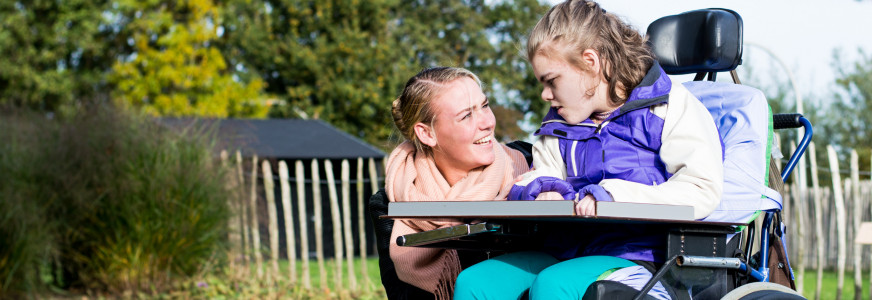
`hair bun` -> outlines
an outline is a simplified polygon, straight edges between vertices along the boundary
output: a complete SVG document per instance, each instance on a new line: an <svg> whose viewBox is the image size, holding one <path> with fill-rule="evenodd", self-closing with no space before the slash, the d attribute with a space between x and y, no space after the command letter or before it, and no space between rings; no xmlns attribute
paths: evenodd
<svg viewBox="0 0 872 300"><path fill-rule="evenodd" d="M393 118L394 123L397 128L401 133L405 133L406 127L402 120L403 114L400 107L400 99L398 96L392 103L391 113Z"/></svg>

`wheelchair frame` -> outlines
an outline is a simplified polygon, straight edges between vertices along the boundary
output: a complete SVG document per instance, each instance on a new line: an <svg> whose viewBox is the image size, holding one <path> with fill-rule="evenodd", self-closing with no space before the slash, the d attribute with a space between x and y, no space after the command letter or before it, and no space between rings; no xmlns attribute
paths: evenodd
<svg viewBox="0 0 872 300"><path fill-rule="evenodd" d="M653 274L651 280L640 290L634 299L643 299L647 294L673 267L686 268L701 268L717 270L733 270L758 282L770 282L769 257L767 252L771 245L770 233L782 238L784 234L779 210L770 210L763 213L762 226L759 234L760 256L753 264L751 252L757 234L752 221L748 224L705 222L684 222L662 223L668 228L666 262ZM655 36L650 42L666 72L670 75L696 73L694 81L702 80L707 77L708 81L715 81L717 72L729 71L735 84L740 84L735 68L741 63L742 47L742 19L735 11L724 9L703 9L657 19L648 29L648 36ZM445 248L503 250L509 248L513 250L524 250L512 247L519 242L526 244L540 229L541 218L486 218L484 223L462 225L399 237L396 244ZM801 141L780 174L781 181L786 181L809 144L813 135L812 125L804 116L795 114L772 114L774 130L804 127L805 131ZM715 44L698 43L693 45L680 45L678 38L657 39L657 23L687 24L688 20L702 24L700 30L718 35ZM727 252L727 235L736 232L735 225L747 225L747 236L741 236L745 241L745 246L738 258ZM678 58L682 52L694 54L689 67ZM731 36L726 44L738 44L725 46L721 41L723 33ZM587 222L622 222L606 218ZM786 267L792 279L793 275L788 259L785 255ZM657 53L657 49L670 48L671 54ZM670 65L670 58L662 59L672 54Z"/></svg>

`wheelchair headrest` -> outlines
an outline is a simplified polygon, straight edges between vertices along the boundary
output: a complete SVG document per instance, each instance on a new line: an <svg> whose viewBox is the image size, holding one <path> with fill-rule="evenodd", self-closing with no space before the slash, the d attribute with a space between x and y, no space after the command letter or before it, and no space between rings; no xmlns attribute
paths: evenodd
<svg viewBox="0 0 872 300"><path fill-rule="evenodd" d="M663 17L650 24L647 30L648 41L652 48L653 52L667 74L679 74L730 71L736 68L741 62L742 57L743 29L742 18L735 12L731 10L718 8L712 8L685 12L680 14Z"/></svg>

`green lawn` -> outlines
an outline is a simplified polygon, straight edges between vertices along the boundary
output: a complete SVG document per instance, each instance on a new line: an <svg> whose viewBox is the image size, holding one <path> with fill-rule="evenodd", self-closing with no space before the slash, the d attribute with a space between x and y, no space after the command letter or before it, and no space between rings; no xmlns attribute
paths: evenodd
<svg viewBox="0 0 872 300"><path fill-rule="evenodd" d="M316 260L310 260L310 274L312 289L303 289L299 281L295 284L287 280L289 276L288 261L279 261L279 271L282 278L277 282L269 283L266 279L258 280L256 276L256 270L251 268L249 273L241 276L212 276L205 280L209 286L204 288L198 286L194 283L189 284L187 288L183 288L184 292L175 295L169 294L170 298L179 298L175 296L198 298L202 296L212 299L269 298L327 300L325 299L365 299L378 300L387 299L379 279L378 258L370 258L365 260L355 259L355 271L358 288L352 291L347 288L348 283L347 266L343 264L343 271L342 283L346 288L340 290L336 289L333 275L335 271L335 262L331 260L325 261L326 281L324 287L320 283L320 273ZM821 299L836 299L837 276L835 271L824 271ZM808 270L805 274L804 296L809 299L814 299L815 281L816 274L814 270ZM848 300L854 300L853 272L845 272L845 282L841 299ZM868 270L863 273L863 299L869 299L869 274ZM302 276L302 262L297 260L297 275ZM366 276L362 275L362 265L365 261L367 265L368 281ZM269 262L264 262L264 271L271 267Z"/></svg>
<svg viewBox="0 0 872 300"><path fill-rule="evenodd" d="M838 279L836 271L824 271L822 280L821 299L836 299ZM816 270L806 270L803 291L803 295L809 299L814 299L816 284ZM853 300L855 291L854 282L854 275L853 271L846 271L844 277L845 279L841 299L848 300ZM870 299L869 292L870 285L869 280L869 271L867 270L862 273L863 288L862 299Z"/></svg>
<svg viewBox="0 0 872 300"><path fill-rule="evenodd" d="M384 299L384 293L381 286L377 258L371 258L366 260L371 284L365 288L363 293L357 295L369 299ZM837 287L837 275L835 271L825 271L823 274L823 285L821 291L821 299L836 299ZM814 299L816 276L815 270L807 270L805 274L805 279L803 291L803 295L809 299ZM853 272L846 272L844 285L841 299L848 300L854 299L854 277ZM325 269L328 275L327 279L329 288L333 290L333 271L335 267L333 260L327 260ZM319 278L319 271L316 263L313 259L310 263L313 288L317 290ZM862 299L870 299L869 294L869 271L867 270L862 274L863 288ZM361 261L358 259L355 264L355 269L356 273L361 274ZM287 261L280 261L280 270L287 270ZM347 278L346 269L343 269L343 282L347 283ZM364 278L359 274L358 282L363 282ZM298 271L301 267L301 262L297 262Z"/></svg>

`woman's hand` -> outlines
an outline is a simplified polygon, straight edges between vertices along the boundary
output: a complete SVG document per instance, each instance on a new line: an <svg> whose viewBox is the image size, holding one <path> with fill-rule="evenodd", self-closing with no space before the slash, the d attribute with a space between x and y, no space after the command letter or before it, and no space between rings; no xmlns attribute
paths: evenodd
<svg viewBox="0 0 872 300"><path fill-rule="evenodd" d="M596 200L592 195L588 194L575 204L575 209L576 215L592 216L596 216Z"/></svg>

